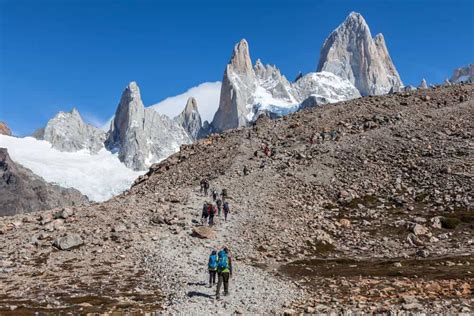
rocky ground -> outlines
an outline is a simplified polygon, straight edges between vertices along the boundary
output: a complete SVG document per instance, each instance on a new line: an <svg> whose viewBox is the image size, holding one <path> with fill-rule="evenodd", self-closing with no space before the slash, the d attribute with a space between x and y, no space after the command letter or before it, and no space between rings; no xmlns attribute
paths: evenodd
<svg viewBox="0 0 474 316"><path fill-rule="evenodd" d="M369 97L302 111L278 120L260 118L253 127L234 130L199 141L151 168L129 191L105 203L42 212L0 219L0 314L15 314L40 310L45 312L152 311L199 314L222 313L310 313L334 311L387 312L391 311L455 313L471 313L473 309L474 215L472 206L474 105L473 100L474 85L465 84L376 97ZM213 188L228 188L231 208L230 222L219 220L209 239L198 238L192 231L200 228L199 217L202 204L207 198L199 194L199 180L208 177ZM225 245L231 249L235 267L230 296L216 302L213 296L215 289L206 288L206 262L210 249ZM243 174L244 165L250 172Z"/></svg>

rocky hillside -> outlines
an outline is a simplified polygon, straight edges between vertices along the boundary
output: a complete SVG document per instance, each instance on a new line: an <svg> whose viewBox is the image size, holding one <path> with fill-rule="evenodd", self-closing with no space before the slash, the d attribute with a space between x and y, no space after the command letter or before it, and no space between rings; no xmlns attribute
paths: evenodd
<svg viewBox="0 0 474 316"><path fill-rule="evenodd" d="M193 314L229 313L368 312L398 311L452 313L471 313L474 257L472 194L473 100L474 85L463 84L359 99L307 109L276 120L261 116L252 127L232 130L181 147L181 151L151 168L129 191L107 202L86 207L75 207L54 217L58 210L33 215L22 215L0 220L0 280L0 310L12 313L30 310L88 312L133 309L142 311L161 310ZM224 245L231 249L235 267L230 296L214 301L214 290L206 287L207 256L211 249ZM199 193L199 180L208 177L213 188L228 188L231 211L229 221L219 219L214 229L207 230L198 225L202 203L210 198Z"/></svg>
<svg viewBox="0 0 474 316"><path fill-rule="evenodd" d="M45 182L41 177L37 176L27 169L11 160L9 156L8 151L4 148L0 148L0 216L5 216L36 211L43 210L64 206L76 206L86 202L89 200L75 189L67 189Z"/></svg>

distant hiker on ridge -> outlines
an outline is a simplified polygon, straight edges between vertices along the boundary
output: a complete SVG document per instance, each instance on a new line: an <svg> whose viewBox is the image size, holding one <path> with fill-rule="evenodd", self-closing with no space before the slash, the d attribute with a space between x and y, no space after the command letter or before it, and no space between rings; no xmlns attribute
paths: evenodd
<svg viewBox="0 0 474 316"><path fill-rule="evenodd" d="M209 226L213 226L214 224L214 218L217 212L217 208L210 203L208 205L209 222Z"/></svg>
<svg viewBox="0 0 474 316"><path fill-rule="evenodd" d="M224 218L226 222L227 220L228 213L230 212L230 210L229 203L226 201L223 206L224 214Z"/></svg>
<svg viewBox="0 0 474 316"><path fill-rule="evenodd" d="M209 215L208 210L209 209L208 204L206 201L203 206L202 211L201 222L203 226L204 224L205 222L206 224Z"/></svg>
<svg viewBox="0 0 474 316"><path fill-rule="evenodd" d="M222 208L222 204L223 204L221 199L219 198L217 198L216 203L218 211L218 214L217 214L219 218L221 216Z"/></svg>

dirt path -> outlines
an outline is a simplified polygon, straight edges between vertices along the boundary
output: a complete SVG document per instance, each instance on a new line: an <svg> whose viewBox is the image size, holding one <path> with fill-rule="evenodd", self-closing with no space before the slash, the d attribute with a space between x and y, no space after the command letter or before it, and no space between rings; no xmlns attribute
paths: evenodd
<svg viewBox="0 0 474 316"><path fill-rule="evenodd" d="M245 249L232 248L245 228L244 223L248 220L249 212L243 212L237 205L232 211L227 222L223 222L223 217L217 219L215 227L216 239L203 240L183 234L177 238L175 236L161 240L154 250L149 261L149 268L157 275L165 276L162 280L169 280L163 288L169 299L166 309L172 313L186 312L192 314L225 314L237 312L248 312L252 313L275 312L279 311L284 303L292 300L295 296L296 292L295 288L284 283L269 273L259 268L248 265L234 258L233 265L234 274L230 281L230 296L221 296L220 300L215 299L216 287L209 288L208 283L207 262L211 249L221 249L225 244L235 253L245 253ZM198 215L206 198L196 191L190 192L190 202L189 209L197 210Z"/></svg>

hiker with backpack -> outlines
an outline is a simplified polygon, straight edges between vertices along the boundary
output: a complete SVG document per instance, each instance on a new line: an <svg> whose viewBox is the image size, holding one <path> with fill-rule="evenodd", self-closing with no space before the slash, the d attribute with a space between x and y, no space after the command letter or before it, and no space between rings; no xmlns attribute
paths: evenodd
<svg viewBox="0 0 474 316"><path fill-rule="evenodd" d="M217 195L218 197L217 191L214 189L212 193L213 202L214 201L218 200L217 199Z"/></svg>
<svg viewBox="0 0 474 316"><path fill-rule="evenodd" d="M227 218L228 214L230 211L229 203L226 200L226 203L225 201L223 205L224 217L225 221L227 221Z"/></svg>
<svg viewBox="0 0 474 316"><path fill-rule="evenodd" d="M205 222L206 223L209 216L208 208L209 210L208 204L206 201L203 206L202 213L201 222L203 226Z"/></svg>
<svg viewBox="0 0 474 316"><path fill-rule="evenodd" d="M208 194L209 186L210 188L209 181L206 179L204 179L203 186L204 191L204 195L207 196Z"/></svg>
<svg viewBox="0 0 474 316"><path fill-rule="evenodd" d="M209 279L209 287L211 287L216 284L217 264L218 259L217 252L216 250L212 250L211 254L209 257L208 263Z"/></svg>
<svg viewBox="0 0 474 316"><path fill-rule="evenodd" d="M232 275L232 263L228 248L224 247L218 254L217 265L217 270L218 278L216 294L216 299L220 299L220 290L223 283L225 297L229 294L229 280Z"/></svg>
<svg viewBox="0 0 474 316"><path fill-rule="evenodd" d="M227 189L223 188L225 189L222 189L221 194L222 202L225 202L225 200L228 196Z"/></svg>
<svg viewBox="0 0 474 316"><path fill-rule="evenodd" d="M209 203L208 206L209 222L209 226L213 226L214 224L214 217L216 213L216 209L215 206L212 205L212 203Z"/></svg>
<svg viewBox="0 0 474 316"><path fill-rule="evenodd" d="M218 217L222 216L221 215L222 209L222 201L219 197L216 201L217 208L218 212Z"/></svg>

